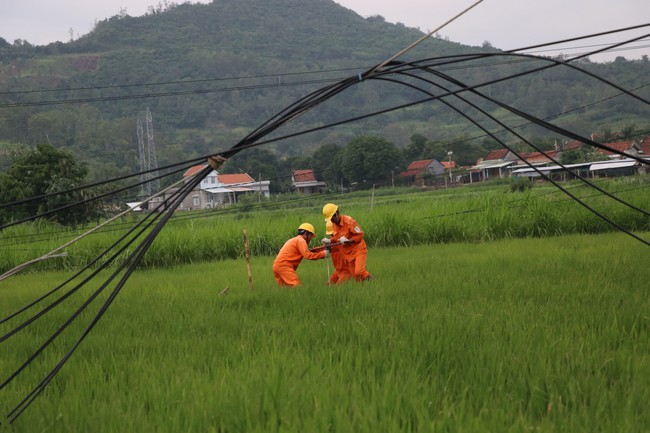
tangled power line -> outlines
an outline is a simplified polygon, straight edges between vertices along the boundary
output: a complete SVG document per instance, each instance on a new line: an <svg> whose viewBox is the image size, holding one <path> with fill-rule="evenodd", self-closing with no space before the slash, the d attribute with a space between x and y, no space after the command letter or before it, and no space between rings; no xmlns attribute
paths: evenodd
<svg viewBox="0 0 650 433"><path fill-rule="evenodd" d="M2 417L12 424L49 385L113 303L148 250L188 194L198 186L205 177L235 155L247 149L427 103L442 103L509 150L514 151L499 135L505 131L539 152L589 187L629 208L648 217L649 212L624 201L555 160L508 124L508 120L490 113L497 107L517 118L585 144L621 155L647 165L648 159L622 153L497 99L481 90L492 85L554 68L566 68L591 77L639 103L649 105L649 100L634 92L576 66L572 62L586 56L621 47L650 36L641 36L565 60L551 59L521 53L537 48L650 26L647 24L499 53L487 53L434 57L411 61L397 60L415 46L481 2L480 0L454 18L387 60L360 73L329 83L294 102L269 119L227 150L156 169L163 173L155 179L173 178L197 162L208 162L203 169L144 200L154 208L84 267L37 299L0 319L0 324L17 322L0 339L3 344L71 298L89 283L100 278L105 278L64 322L6 378L0 378L0 392L13 382L103 294L104 299L75 341L61 358L23 398ZM355 86L368 83L400 87L420 97L409 102L328 124L274 137L268 137L297 118ZM466 66L485 59L505 59L531 60L532 67L524 71L478 83L466 83L451 74L451 66ZM592 207L532 164L523 160L537 174L551 183L570 198L614 227L646 245L650 243ZM0 226L0 230L66 209L138 187L143 182L138 182L52 210ZM24 204L58 194L64 194L135 177L143 173L135 174L55 193L30 198L0 205L0 209ZM42 256L58 254L65 247L120 217L122 213ZM28 314L55 294L60 296L34 313ZM17 267L0 276L0 280L19 272L23 267Z"/></svg>

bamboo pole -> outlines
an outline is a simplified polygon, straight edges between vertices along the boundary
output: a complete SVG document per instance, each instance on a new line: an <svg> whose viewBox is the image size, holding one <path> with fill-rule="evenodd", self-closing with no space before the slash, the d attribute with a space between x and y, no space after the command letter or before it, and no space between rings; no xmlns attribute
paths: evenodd
<svg viewBox="0 0 650 433"><path fill-rule="evenodd" d="M251 267L250 262L250 256L249 251L248 240L247 235L245 227L243 230L243 234L245 253L247 268L249 287L250 290L253 290L252 279Z"/></svg>

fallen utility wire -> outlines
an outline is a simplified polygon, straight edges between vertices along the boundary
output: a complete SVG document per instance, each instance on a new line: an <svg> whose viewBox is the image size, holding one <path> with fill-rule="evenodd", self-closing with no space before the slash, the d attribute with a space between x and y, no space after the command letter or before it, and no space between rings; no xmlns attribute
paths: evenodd
<svg viewBox="0 0 650 433"><path fill-rule="evenodd" d="M131 253L122 261L118 267L84 303L74 314L70 317L15 371L0 386L0 390L14 380L25 369L106 289L113 284L108 296L83 332L69 350L49 372L7 415L10 423L15 421L43 391L65 364L108 309L128 280L160 232L183 200L212 170L216 170L229 158L243 150L279 139L277 138L262 141L263 138L324 102L361 82L380 79L384 80L390 75L406 74L407 69L395 69L404 63L391 61L384 65L372 68L369 74L350 77L312 92L289 106L260 126L228 150L214 155L208 158L208 165L169 197L158 205L160 211L152 214L151 220L129 239L128 245L134 244L141 236L145 236ZM455 82L451 77L444 78L460 88L440 95L431 94L428 98L377 112L371 115L376 115L398 109L406 106L428 102L465 93L476 92L476 88L524 75L518 75L467 87L459 81ZM490 100L517 115L540 125L577 139L587 144L597 146L592 141L566 130L558 128L531 115L501 102ZM38 317L33 316L4 337L2 342L23 329L47 311L43 311ZM490 131L480 121L472 118L473 122L486 131ZM87 279L76 285L72 290L77 290L91 279ZM119 257L116 251L102 266ZM407 68L421 68L420 62L415 62ZM60 303L54 303L45 308L49 311ZM433 71L437 65L432 63L427 67ZM116 242L111 248L120 251ZM306 130L298 134L306 134L312 130ZM473 58L465 57L464 62ZM297 135L289 134L283 138Z"/></svg>
<svg viewBox="0 0 650 433"><path fill-rule="evenodd" d="M570 173L593 188L597 188L601 192L627 206L648 216L649 213L630 204L617 197L612 195L593 184L583 177L564 166L527 140L522 136L488 113L487 111L460 95L456 94L457 98L479 111L484 115L488 117L513 134L518 138L522 140ZM650 246L649 242L631 232L596 210L571 193L537 167L525 159L520 158L523 162L536 172L543 178L551 183L578 203L611 225L646 245ZM493 134L481 124L474 119L467 115L461 110L443 100L441 101L467 119L488 134L505 148L517 156L517 153L501 139ZM467 88L464 84L445 75L427 68L432 73L442 77L455 84ZM491 102L496 101L492 98L471 90ZM433 96L431 93L417 86L412 86L429 95ZM409 86L412 85L395 80L389 80L395 82ZM449 90L439 85L438 86L449 93ZM427 80L431 84L435 83Z"/></svg>

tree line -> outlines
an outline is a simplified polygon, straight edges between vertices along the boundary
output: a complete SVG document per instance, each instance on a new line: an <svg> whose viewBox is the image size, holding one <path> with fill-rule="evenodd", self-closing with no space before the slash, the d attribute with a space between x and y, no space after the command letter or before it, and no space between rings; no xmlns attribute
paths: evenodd
<svg viewBox="0 0 650 433"><path fill-rule="evenodd" d="M422 35L419 30L385 22L381 17L363 18L333 2L320 0L223 0L209 4L163 3L143 17L131 17L125 11L97 23L93 32L68 42L35 47L25 41L8 42L0 39L0 107L0 161L11 146L47 144L71 152L88 167L89 179L99 180L139 169L136 118L149 106L153 114L159 165L164 165L216 152L237 142L243 135L312 90L376 64ZM647 127L647 106L624 97L611 98L612 90L569 68L557 68L486 87L484 91L541 118L556 116L559 125L585 136L632 122ZM489 139L470 140L481 133L457 113L437 101L313 134L307 140L284 140L267 147L280 162L312 153L332 143L342 147L359 135L380 135L402 150L411 145L411 155L422 154L421 138L412 145L411 137L416 134L426 137L430 155L445 159L448 143L455 143L454 155L462 166L476 161L486 148L498 146ZM332 123L422 97L399 87L364 82L289 125L291 132ZM465 83L478 83L522 72L532 62L503 57L456 65L444 71ZM628 88L640 87L648 67L648 58L631 62L622 57L608 64L596 64L584 59L576 64ZM493 46L469 47L436 37L419 46L410 59L483 52L499 52ZM544 131L534 131L545 144L556 139ZM589 105L600 99L608 99L606 104ZM477 113L461 106L472 117Z"/></svg>
<svg viewBox="0 0 650 433"><path fill-rule="evenodd" d="M246 173L257 180L270 180L270 191L276 194L292 192L292 174L294 170L312 169L318 180L325 181L331 191L352 187L358 189L393 184L404 184L407 180L399 176L412 161L434 159L446 161L451 150L456 167L471 166L492 150L501 148L500 143L488 138L479 139L463 136L447 141L433 140L415 132L407 145L400 147L383 137L376 135L358 135L343 145L328 143L301 155L282 157L268 147L256 147L241 151L223 165L222 173ZM134 180L122 180L89 189L83 188L63 194L51 195L61 191L67 191L89 184L134 174L138 171L115 170L114 166L104 167L103 172L90 176L91 167L98 167L69 151L44 143L31 147L0 142L0 195L0 203L8 204L30 198L37 198L16 206L0 208L0 225L38 214L46 214L48 219L64 225L78 225L102 218L110 208L115 210L128 201L137 201L143 198L135 187L101 202L90 201L80 206L67 208L67 206L101 193L108 193L111 189L124 188ZM638 130L635 124L627 124L617 133L607 127L601 141L643 139L650 131ZM568 164L594 160L594 153L583 148L570 152L563 152L561 163ZM539 137L533 140L539 149L554 150L558 141ZM512 149L519 153L530 152L529 146L517 142ZM162 186L167 186L180 179L179 175L163 178ZM183 160L179 151L177 162ZM60 212L51 212L63 208Z"/></svg>
<svg viewBox="0 0 650 433"><path fill-rule="evenodd" d="M414 134L408 147L401 149L381 136L363 135L354 138L345 145L327 144L321 146L311 154L280 159L272 150L261 147L245 150L232 157L223 167L223 173L247 173L257 180L270 180L272 193L291 193L291 175L294 170L312 169L319 180L325 181L332 189L354 186L360 188L369 187L375 184L384 184L398 175L412 159L432 155L438 144L426 143L426 138ZM90 179L88 165L77 158L71 152L43 143L33 147L16 147L2 160L7 166L0 174L0 203L9 204L29 198L37 198L16 206L10 206L0 209L0 223L6 223L38 214L44 214L108 190L108 186L80 190L57 195L51 194L72 189L88 184ZM128 201L141 199L138 188L134 188L129 192L111 198L110 202L96 203L92 202L79 207L74 207L53 213L46 218L64 225L80 225L101 217L110 204L122 204ZM169 176L162 185L170 184L178 180L179 176ZM129 181L120 181L111 184L111 188L123 187Z"/></svg>

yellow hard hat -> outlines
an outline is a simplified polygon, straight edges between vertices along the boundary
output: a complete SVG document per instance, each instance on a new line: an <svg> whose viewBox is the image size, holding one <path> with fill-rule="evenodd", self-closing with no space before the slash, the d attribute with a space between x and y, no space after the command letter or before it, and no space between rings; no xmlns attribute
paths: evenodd
<svg viewBox="0 0 650 433"><path fill-rule="evenodd" d="M332 235L333 233L333 224L330 220L326 221L326 235Z"/></svg>
<svg viewBox="0 0 650 433"><path fill-rule="evenodd" d="M302 223L298 228L298 230L304 230L309 232L313 235L315 235L315 230L313 226L309 223Z"/></svg>
<svg viewBox="0 0 650 433"><path fill-rule="evenodd" d="M330 203L327 203L323 208L323 216L325 217L325 221L330 221L332 216L335 214L338 209L338 206L334 204Z"/></svg>

